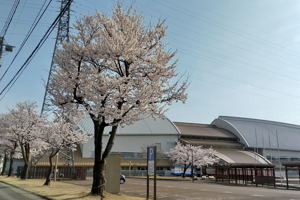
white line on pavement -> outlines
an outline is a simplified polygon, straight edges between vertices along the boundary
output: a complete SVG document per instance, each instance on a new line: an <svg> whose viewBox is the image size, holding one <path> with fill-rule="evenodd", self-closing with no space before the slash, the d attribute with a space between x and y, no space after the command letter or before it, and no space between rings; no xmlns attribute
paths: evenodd
<svg viewBox="0 0 300 200"><path fill-rule="evenodd" d="M263 197L265 195L255 194L254 195L250 195L250 196L257 197Z"/></svg>

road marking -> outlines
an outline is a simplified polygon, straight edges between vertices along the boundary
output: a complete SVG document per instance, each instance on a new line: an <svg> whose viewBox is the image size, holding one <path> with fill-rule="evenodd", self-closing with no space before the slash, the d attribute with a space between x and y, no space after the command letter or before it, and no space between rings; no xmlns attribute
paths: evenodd
<svg viewBox="0 0 300 200"><path fill-rule="evenodd" d="M157 197L162 198L167 198L169 196L164 196L160 195Z"/></svg>
<svg viewBox="0 0 300 200"><path fill-rule="evenodd" d="M265 195L255 194L254 195L250 195L250 196L257 197L263 197Z"/></svg>
<svg viewBox="0 0 300 200"><path fill-rule="evenodd" d="M169 188L174 188L176 186L165 186Z"/></svg>
<svg viewBox="0 0 300 200"><path fill-rule="evenodd" d="M232 194L234 192L226 191L222 193Z"/></svg>

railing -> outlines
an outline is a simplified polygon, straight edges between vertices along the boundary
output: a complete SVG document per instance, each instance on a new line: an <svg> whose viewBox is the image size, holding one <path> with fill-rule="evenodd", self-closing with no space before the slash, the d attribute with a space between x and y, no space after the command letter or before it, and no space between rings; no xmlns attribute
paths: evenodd
<svg viewBox="0 0 300 200"><path fill-rule="evenodd" d="M126 176L146 176L147 174L147 170L121 170L121 174L122 174ZM171 170L156 170L157 175L162 176L170 176L171 174Z"/></svg>

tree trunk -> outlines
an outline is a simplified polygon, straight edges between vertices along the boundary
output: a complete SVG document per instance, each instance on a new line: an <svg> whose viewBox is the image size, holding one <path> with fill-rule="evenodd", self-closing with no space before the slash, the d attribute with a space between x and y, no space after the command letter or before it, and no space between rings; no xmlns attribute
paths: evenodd
<svg viewBox="0 0 300 200"><path fill-rule="evenodd" d="M45 181L44 185L48 185L49 187L51 180L51 175L53 171L53 166L52 159L55 155L53 157L52 153L49 157L49 161L50 167L49 165L48 173L46 177L46 181Z"/></svg>
<svg viewBox="0 0 300 200"><path fill-rule="evenodd" d="M13 166L13 162L14 160L12 155L10 155L10 163L9 168L8 177L10 177L12 173Z"/></svg>
<svg viewBox="0 0 300 200"><path fill-rule="evenodd" d="M186 165L185 163L184 168L184 170L182 174L182 178L185 178L185 174L187 170L190 165Z"/></svg>
<svg viewBox="0 0 300 200"><path fill-rule="evenodd" d="M1 175L4 175L6 166L7 164L7 155L5 151L4 156L3 167L2 168Z"/></svg>
<svg viewBox="0 0 300 200"><path fill-rule="evenodd" d="M94 136L95 154L93 170L93 182L91 192L93 194L98 195L102 194L101 191L101 187L103 187L102 183L101 182L101 170L102 172L101 166L102 148L102 138L105 126L102 122L100 125L99 121L95 120L93 120L94 126Z"/></svg>
<svg viewBox="0 0 300 200"><path fill-rule="evenodd" d="M26 178L27 180L29 168L29 165L26 161L23 167L23 169L21 173L21 179L25 180Z"/></svg>
<svg viewBox="0 0 300 200"><path fill-rule="evenodd" d="M17 143L15 143L14 146L15 147L11 150L10 155L10 162L8 176L9 177L12 175L13 165L14 158L15 150L17 147Z"/></svg>
<svg viewBox="0 0 300 200"><path fill-rule="evenodd" d="M21 175L21 179L25 180L26 179L28 178L28 174L31 160L30 149L30 148L29 144L25 144L24 151L22 151L24 163L24 165Z"/></svg>
<svg viewBox="0 0 300 200"><path fill-rule="evenodd" d="M109 154L113 146L114 142L114 140L118 126L113 126L111 131L110 132L110 136L105 149L103 153L102 158L100 164L100 183L102 187L100 187L100 196L103 197L103 193L105 185L106 180L105 179L104 173L105 165L106 162L105 161Z"/></svg>
<svg viewBox="0 0 300 200"><path fill-rule="evenodd" d="M185 164L183 168L182 178L185 178L185 173L187 169L187 166Z"/></svg>
<svg viewBox="0 0 300 200"><path fill-rule="evenodd" d="M118 126L112 126L112 130L110 132L110 136L104 151L102 155L101 156L102 148L102 139L103 133L105 126L103 125L99 125L98 130L94 122L95 132L95 159L93 175L93 184L91 193L94 194L100 195L102 200L103 196L104 198L103 194L105 185L105 178L104 173L105 165L105 161L111 150L113 145L114 140ZM96 130L100 131L97 133L102 133L100 134L96 135Z"/></svg>

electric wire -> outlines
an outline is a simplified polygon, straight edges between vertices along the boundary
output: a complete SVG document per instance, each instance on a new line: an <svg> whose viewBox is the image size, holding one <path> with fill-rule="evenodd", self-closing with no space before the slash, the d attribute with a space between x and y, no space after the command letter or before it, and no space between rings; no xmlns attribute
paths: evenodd
<svg viewBox="0 0 300 200"><path fill-rule="evenodd" d="M22 73L27 67L38 51L42 46L44 43L48 38L58 23L60 19L70 6L72 1L73 0L69 0L68 2L60 12L51 25L41 39L37 45L26 60L13 77L6 85L1 91L0 94L1 96L7 89L6 95L8 92L12 87L21 75ZM3 98L2 96L1 101Z"/></svg>
<svg viewBox="0 0 300 200"><path fill-rule="evenodd" d="M8 16L4 26L1 31L0 35L3 37L6 35L8 29L15 14L17 9L20 2L20 0L15 0L13 5Z"/></svg>
<svg viewBox="0 0 300 200"><path fill-rule="evenodd" d="M25 45L32 33L35 29L43 16L48 8L52 1L52 0L49 1L45 8L44 7L46 3L48 1L46 0L45 0L43 4L35 18L34 21L31 26L25 37L20 46L17 52L13 58L11 62L8 67L7 67L5 71L0 78L0 82L1 82L9 70L12 66L14 62ZM42 9L44 8L44 10Z"/></svg>

